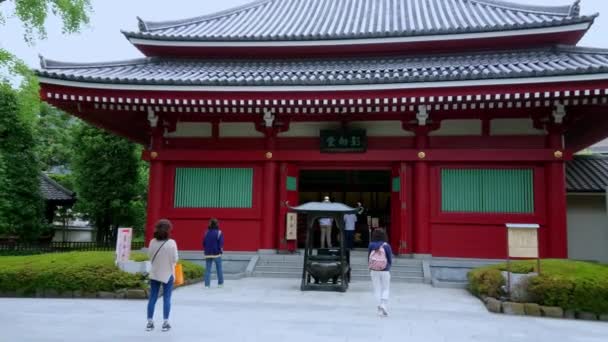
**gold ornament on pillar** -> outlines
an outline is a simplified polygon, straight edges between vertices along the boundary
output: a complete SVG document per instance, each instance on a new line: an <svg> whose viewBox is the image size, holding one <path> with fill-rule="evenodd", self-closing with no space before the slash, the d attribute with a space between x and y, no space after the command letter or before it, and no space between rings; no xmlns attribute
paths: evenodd
<svg viewBox="0 0 608 342"><path fill-rule="evenodd" d="M425 159L426 157L426 153L421 151L421 153L420 151L417 155L419 159Z"/></svg>
<svg viewBox="0 0 608 342"><path fill-rule="evenodd" d="M156 159L158 157L158 153L156 151L152 151L150 154L151 159Z"/></svg>
<svg viewBox="0 0 608 342"><path fill-rule="evenodd" d="M268 159L272 159L273 155L272 152L266 152L265 156L267 160Z"/></svg>
<svg viewBox="0 0 608 342"><path fill-rule="evenodd" d="M557 159L562 159L563 157L563 152L559 150L558 150L554 152L554 157Z"/></svg>

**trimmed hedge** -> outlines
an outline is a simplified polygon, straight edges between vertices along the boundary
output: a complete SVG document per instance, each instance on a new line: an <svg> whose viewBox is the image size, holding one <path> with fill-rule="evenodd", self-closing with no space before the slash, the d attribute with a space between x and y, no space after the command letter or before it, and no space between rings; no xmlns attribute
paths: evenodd
<svg viewBox="0 0 608 342"><path fill-rule="evenodd" d="M572 310L578 312L588 312L596 314L608 314L608 265L578 261L562 260L543 260L541 266L541 275L530 279L528 287L528 291L535 297L538 304L549 306L558 306L566 310ZM473 270L468 275L470 292L479 296L488 296L498 298L501 286L504 285L504 279L500 283L496 278L496 274L507 269L506 263L483 267ZM511 271L517 273L527 273L535 271L536 261L520 261L511 263Z"/></svg>
<svg viewBox="0 0 608 342"><path fill-rule="evenodd" d="M122 289L144 289L148 287L146 277L140 274L130 274L119 270L114 264L114 252L70 252L68 253L44 254L29 256L0 257L0 292L13 293L19 296L33 296L42 291L54 291L61 293L72 291L81 291L85 293L104 291L112 292ZM185 277L188 280L202 277L202 267L186 261L179 261L183 264ZM145 260L146 256L135 253L134 259Z"/></svg>
<svg viewBox="0 0 608 342"><path fill-rule="evenodd" d="M204 267L188 261L182 260L177 261L182 265L183 270L184 274L184 278L187 280L191 280L202 279L204 272ZM147 255L142 253L135 253L131 255L131 259L135 261L145 261L149 259Z"/></svg>

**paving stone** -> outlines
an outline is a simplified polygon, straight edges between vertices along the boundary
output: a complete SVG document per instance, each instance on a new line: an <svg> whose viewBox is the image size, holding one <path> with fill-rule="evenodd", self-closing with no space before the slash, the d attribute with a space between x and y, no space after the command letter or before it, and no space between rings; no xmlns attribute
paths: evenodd
<svg viewBox="0 0 608 342"><path fill-rule="evenodd" d="M542 316L546 317L557 318L563 318L564 316L564 312L562 308L558 307L544 306L540 306L540 311L541 309Z"/></svg>
<svg viewBox="0 0 608 342"><path fill-rule="evenodd" d="M525 303L524 306L524 310L526 315L531 316L541 316L540 305L533 303Z"/></svg>
<svg viewBox="0 0 608 342"><path fill-rule="evenodd" d="M489 311L495 313L501 313L501 309L502 305L501 301L498 300L494 298L487 298L486 306L488 310Z"/></svg>
<svg viewBox="0 0 608 342"><path fill-rule="evenodd" d="M608 334L608 324L582 321L544 320L539 321L527 316L505 316L490 313L479 300L462 289L439 289L423 284L391 283L388 318L377 317L375 300L370 281L356 281L351 283L346 293L299 291L299 279L269 279L246 278L235 281L227 281L223 289L202 290L202 286L192 286L175 289L172 298L171 322L174 328L167 335L159 332L162 319L162 301L158 302L155 315L157 329L152 333L145 333L145 301L72 299L68 300L55 299L5 298L0 299L1 342L34 342L47 341L76 342L89 341L94 342L117 341L140 342L167 341L199 341L206 322L213 322L210 339L220 341L279 341L288 336L289 342L358 342L369 341L369 335L378 341L398 341L449 342L560 341L594 342L605 341Z"/></svg>
<svg viewBox="0 0 608 342"><path fill-rule="evenodd" d="M579 312L578 314L577 312L577 318L583 320L593 320L593 321L597 320L597 315L592 313L583 312Z"/></svg>
<svg viewBox="0 0 608 342"><path fill-rule="evenodd" d="M502 308L504 313L510 315L525 315L524 303L505 302L503 303L502 304Z"/></svg>

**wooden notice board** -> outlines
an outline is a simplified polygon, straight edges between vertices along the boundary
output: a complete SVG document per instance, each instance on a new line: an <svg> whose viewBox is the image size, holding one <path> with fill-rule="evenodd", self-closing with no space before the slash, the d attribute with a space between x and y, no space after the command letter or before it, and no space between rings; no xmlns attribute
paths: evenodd
<svg viewBox="0 0 608 342"><path fill-rule="evenodd" d="M539 258L538 230L540 226L537 224L507 224L508 244L508 258Z"/></svg>
<svg viewBox="0 0 608 342"><path fill-rule="evenodd" d="M286 226L286 240L296 240L297 238L297 226L298 222L297 213L288 212L286 217L287 221Z"/></svg>

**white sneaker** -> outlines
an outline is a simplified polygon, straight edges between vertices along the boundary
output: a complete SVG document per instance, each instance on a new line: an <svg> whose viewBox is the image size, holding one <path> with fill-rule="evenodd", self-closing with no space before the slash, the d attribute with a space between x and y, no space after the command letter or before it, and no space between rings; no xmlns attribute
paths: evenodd
<svg viewBox="0 0 608 342"><path fill-rule="evenodd" d="M382 315L382 316L386 317L388 316L388 312L386 307L384 305L381 305L380 307L379 305L379 309Z"/></svg>
<svg viewBox="0 0 608 342"><path fill-rule="evenodd" d="M377 315L379 316L383 316L383 312L380 305L379 307L378 305L377 310Z"/></svg>

